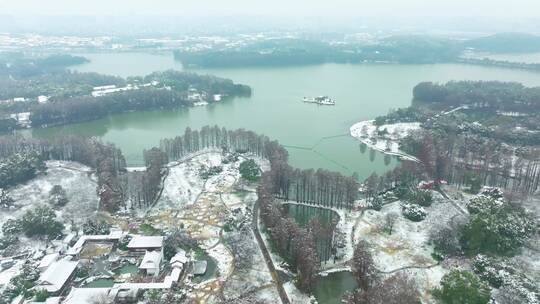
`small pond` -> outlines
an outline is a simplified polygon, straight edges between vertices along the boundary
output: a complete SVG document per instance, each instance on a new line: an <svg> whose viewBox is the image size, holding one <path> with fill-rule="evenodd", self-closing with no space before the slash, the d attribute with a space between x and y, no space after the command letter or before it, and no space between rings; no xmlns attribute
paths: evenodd
<svg viewBox="0 0 540 304"><path fill-rule="evenodd" d="M351 272L345 271L339 272L331 273L324 277L319 277L314 292L315 297L319 304L342 304L341 300L347 291L352 291L357 288L357 284Z"/></svg>
<svg viewBox="0 0 540 304"><path fill-rule="evenodd" d="M122 266L121 267L114 270L114 273L119 275L126 274L134 274L138 272L138 268L136 265L130 264L126 264Z"/></svg>
<svg viewBox="0 0 540 304"><path fill-rule="evenodd" d="M98 279L96 280L95 280L82 286L84 288L105 288L112 287L114 284L114 280L112 279Z"/></svg>
<svg viewBox="0 0 540 304"><path fill-rule="evenodd" d="M205 253L206 254L199 256L201 257L197 257L197 260L206 260L207 262L207 267L206 271L204 275L200 275L194 276L192 281L196 283L198 283L211 279L215 277L218 269L216 261L211 257Z"/></svg>
<svg viewBox="0 0 540 304"><path fill-rule="evenodd" d="M296 221L300 227L304 227L309 224L310 221L314 219L318 219L323 228L323 232L326 228L327 232L317 235L316 240L318 254L322 261L328 261L332 256L332 250L333 230L328 230L334 228L334 224L339 220L339 216L336 212L329 209L322 208L303 205L289 204L285 203L283 206L288 215Z"/></svg>
<svg viewBox="0 0 540 304"><path fill-rule="evenodd" d="M285 203L283 206L288 215L293 218L301 227L305 227L311 220L316 218L320 221L323 226L327 226L331 224L333 220L339 220L339 215L334 211L328 209L309 206L303 205L291 204Z"/></svg>

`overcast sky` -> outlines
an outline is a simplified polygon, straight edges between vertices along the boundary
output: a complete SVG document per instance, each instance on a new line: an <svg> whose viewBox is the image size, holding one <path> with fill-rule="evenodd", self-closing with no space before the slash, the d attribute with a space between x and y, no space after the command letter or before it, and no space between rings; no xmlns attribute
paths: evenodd
<svg viewBox="0 0 540 304"><path fill-rule="evenodd" d="M125 32L138 33L148 32L177 33L183 30L191 33L195 30L210 32L220 31L259 30L274 29L328 31L356 31L363 28L379 30L395 30L415 32L464 32L479 34L502 32L530 32L540 34L540 0L0 0L0 32L5 31L21 32L76 33L88 32L101 33ZM50 18L49 15L62 15L66 18ZM88 16L81 19L80 15Z"/></svg>
<svg viewBox="0 0 540 304"><path fill-rule="evenodd" d="M452 18L477 16L481 17L506 18L510 19L540 17L540 0L535 0L0 0L0 12L10 14L70 14L103 15L149 14L186 15L230 15L307 16L373 16L398 17L425 16L448 17Z"/></svg>

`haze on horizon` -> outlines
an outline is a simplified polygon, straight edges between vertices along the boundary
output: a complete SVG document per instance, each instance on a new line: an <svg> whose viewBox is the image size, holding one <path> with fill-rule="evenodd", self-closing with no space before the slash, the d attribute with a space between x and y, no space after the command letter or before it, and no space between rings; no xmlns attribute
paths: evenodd
<svg viewBox="0 0 540 304"><path fill-rule="evenodd" d="M410 26L429 28L433 25L461 29L468 27L472 30L483 30L493 28L493 31L519 31L540 32L540 1L534 0L495 1L491 0L336 0L321 1L314 0L281 0L265 1L243 0L159 0L155 1L139 0L97 0L91 1L69 0L22 0L18 1L0 0L0 15L11 17L14 22L31 22L35 16L59 17L80 16L95 18L122 18L122 20L138 20L146 16L155 18L160 16L172 18L181 18L187 21L228 21L234 17L245 18L244 24L253 27L269 21L276 21L300 25L356 25L366 23L397 27Z"/></svg>

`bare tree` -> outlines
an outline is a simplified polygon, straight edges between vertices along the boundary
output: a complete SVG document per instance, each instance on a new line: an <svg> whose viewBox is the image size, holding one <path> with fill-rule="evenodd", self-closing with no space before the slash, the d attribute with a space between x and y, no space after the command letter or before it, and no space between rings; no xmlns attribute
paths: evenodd
<svg viewBox="0 0 540 304"><path fill-rule="evenodd" d="M385 215L384 222L384 230L389 234L391 235L396 222L398 220L399 216L400 215L395 212L390 212Z"/></svg>
<svg viewBox="0 0 540 304"><path fill-rule="evenodd" d="M369 246L367 242L362 240L356 245L353 256L353 274L360 288L365 291L375 284L378 276L377 270L374 264L372 256L369 250Z"/></svg>
<svg viewBox="0 0 540 304"><path fill-rule="evenodd" d="M375 285L371 288L367 290L356 290L353 295L346 300L348 303L355 304L415 304L420 303L420 294L416 282L410 276L400 272Z"/></svg>

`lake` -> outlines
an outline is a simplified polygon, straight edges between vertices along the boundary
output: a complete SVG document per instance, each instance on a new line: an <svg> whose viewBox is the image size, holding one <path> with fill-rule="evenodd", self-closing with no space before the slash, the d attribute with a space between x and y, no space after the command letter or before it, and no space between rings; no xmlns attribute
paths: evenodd
<svg viewBox="0 0 540 304"><path fill-rule="evenodd" d="M368 152L362 153L358 141L348 135L350 126L358 121L370 119L386 114L389 110L410 105L413 87L421 81L478 80L498 80L522 82L527 85L540 85L540 73L487 67L450 64L420 65L377 64L361 65L339 64L324 64L311 66L242 68L226 69L199 69L191 71L225 77L252 87L253 93L250 98L240 98L207 106L185 109L153 111L121 114L94 121L64 126L29 131L35 136L48 137L63 131L74 134L88 136L97 136L120 147L125 155L129 165L139 165L143 163L142 150L159 144L160 138L173 137L184 132L186 127L199 128L205 125L217 125L229 128L242 128L249 129L276 139L289 150L291 165L302 168L323 168L349 175L356 171L360 178L366 178L373 172L383 173L392 168L399 162L394 159L387 163L378 151L373 159ZM91 71L125 76L147 74L157 70L172 69L182 69L182 65L174 60L172 54L165 55L140 53L101 53L97 54L85 54L92 62L74 68L83 71ZM303 96L327 95L336 100L336 106L320 106L301 102Z"/></svg>

